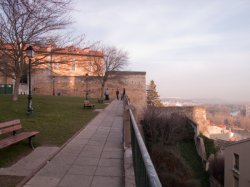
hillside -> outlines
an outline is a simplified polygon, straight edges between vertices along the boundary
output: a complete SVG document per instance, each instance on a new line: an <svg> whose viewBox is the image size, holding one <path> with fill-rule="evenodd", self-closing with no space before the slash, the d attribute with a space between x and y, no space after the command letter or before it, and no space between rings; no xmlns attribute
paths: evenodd
<svg viewBox="0 0 250 187"><path fill-rule="evenodd" d="M208 178L208 174L204 171L201 160L197 154L193 138L194 134L192 127L186 122L186 118L182 116L175 114L160 113L157 109L150 109L145 113L145 117L143 121L143 126L146 142L153 162L155 166L160 179L163 186L184 187L209 187Z"/></svg>

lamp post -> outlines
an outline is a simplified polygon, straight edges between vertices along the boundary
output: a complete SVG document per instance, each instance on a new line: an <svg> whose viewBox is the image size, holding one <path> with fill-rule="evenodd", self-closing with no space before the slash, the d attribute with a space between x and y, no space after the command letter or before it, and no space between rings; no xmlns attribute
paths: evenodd
<svg viewBox="0 0 250 187"><path fill-rule="evenodd" d="M85 100L88 100L88 73L86 73L86 91Z"/></svg>
<svg viewBox="0 0 250 187"><path fill-rule="evenodd" d="M53 87L52 90L53 88L52 93L53 91L52 95L55 96L55 77L53 75L52 79L53 83L52 81L53 86L52 84Z"/></svg>
<svg viewBox="0 0 250 187"><path fill-rule="evenodd" d="M32 98L31 83L31 59L34 55L34 52L32 46L30 45L31 46L27 47L26 51L26 55L27 55L29 59L28 70L29 70L28 73L29 71L28 78L29 76L28 83L29 85L28 86L29 90L28 99L27 114L30 115L31 115L33 110L32 105Z"/></svg>

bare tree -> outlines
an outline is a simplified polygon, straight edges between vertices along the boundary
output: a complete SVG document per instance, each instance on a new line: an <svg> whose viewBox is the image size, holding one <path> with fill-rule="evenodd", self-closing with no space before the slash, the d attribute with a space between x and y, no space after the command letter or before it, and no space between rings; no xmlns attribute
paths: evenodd
<svg viewBox="0 0 250 187"><path fill-rule="evenodd" d="M100 99L103 100L104 90L106 83L111 77L111 75L114 79L115 74L112 75L112 72L116 71L120 71L128 65L128 56L127 52L124 51L115 47L105 46L101 46L103 47L98 47L97 50L101 52L103 56L103 58L95 57L93 57L93 59L90 63L91 68L90 73L97 76L98 81L100 82L101 88Z"/></svg>
<svg viewBox="0 0 250 187"><path fill-rule="evenodd" d="M44 1L26 0L11 0L5 1L1 0L0 3L0 49L0 59L1 57L0 66L0 73L15 80L15 83L13 95L13 100L17 100L20 80L23 74L27 67L26 63L26 59L25 50L29 44L36 43L49 40L54 41L59 37L56 31L64 28L71 23L70 16L69 18L68 14L70 10L70 6L71 0L48 0ZM32 65L33 66L40 61L34 61Z"/></svg>

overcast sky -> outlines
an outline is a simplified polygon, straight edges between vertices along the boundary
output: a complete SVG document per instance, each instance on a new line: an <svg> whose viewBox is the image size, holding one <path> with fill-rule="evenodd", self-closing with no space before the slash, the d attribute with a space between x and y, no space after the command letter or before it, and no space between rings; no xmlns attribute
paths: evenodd
<svg viewBox="0 0 250 187"><path fill-rule="evenodd" d="M197 98L217 98L232 101L250 101L250 0L135 0L93 0L89 1L79 0L75 0L75 11L72 15L75 22L72 28L78 34L82 33L86 34L88 40L95 41L101 41L108 45L113 45L128 51L130 60L130 64L127 70L136 71L146 71L148 83L152 78L156 83L161 98L168 97Z"/></svg>

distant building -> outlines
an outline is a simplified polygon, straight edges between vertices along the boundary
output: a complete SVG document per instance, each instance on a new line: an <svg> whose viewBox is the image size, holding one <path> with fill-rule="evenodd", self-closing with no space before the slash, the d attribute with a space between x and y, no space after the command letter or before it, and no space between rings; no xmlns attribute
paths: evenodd
<svg viewBox="0 0 250 187"><path fill-rule="evenodd" d="M230 142L234 141L238 141L249 138L250 136L248 132L244 130L236 130L232 128L228 129L227 129L225 125L221 124L222 125L212 125L208 126L207 131L208 129L208 133L204 135L206 135L209 138L216 140L221 140Z"/></svg>
<svg viewBox="0 0 250 187"><path fill-rule="evenodd" d="M170 98L162 98L161 100L162 104L166 107L171 106L196 106L194 105L198 106L198 104L193 102L192 100L188 99L184 99L176 97L172 97Z"/></svg>
<svg viewBox="0 0 250 187"><path fill-rule="evenodd" d="M224 134L229 134L230 132L230 131L226 129L226 126L222 124L223 125L209 125L207 129L208 131L208 137L214 139L216 139L216 136L213 135ZM229 139L229 136L228 137Z"/></svg>
<svg viewBox="0 0 250 187"><path fill-rule="evenodd" d="M95 72L91 64L95 62L103 65L103 55L101 51L92 50L88 48L81 49L73 46L62 48L58 48L55 46L44 44L34 44L33 46L35 53L35 55L32 61L36 61L36 65L32 64L32 85L34 93L40 94L40 92L44 92L48 95L53 92L51 91L48 92L48 87L50 87L47 82L53 82L59 77L66 76L70 77L77 76L84 76L87 74L90 76L95 76L96 74L90 72ZM12 94L15 83L15 80L6 75L2 72L0 75L0 95L5 93ZM21 77L19 89L18 94L28 94L28 71L24 68L22 77ZM8 63L8 58L4 54L0 54L0 59L3 61ZM38 83L43 83L45 88L41 91ZM11 45L6 44L5 46L6 50L11 50ZM6 63L1 63L0 65L3 70L7 68L3 65ZM25 62L28 63L27 57Z"/></svg>
<svg viewBox="0 0 250 187"><path fill-rule="evenodd" d="M226 187L249 187L250 185L250 139L246 139L231 144L225 147L224 153L225 159L225 166L224 185Z"/></svg>
<svg viewBox="0 0 250 187"><path fill-rule="evenodd" d="M248 103L246 106L246 114L245 112L246 116L246 117L250 117L250 105Z"/></svg>

